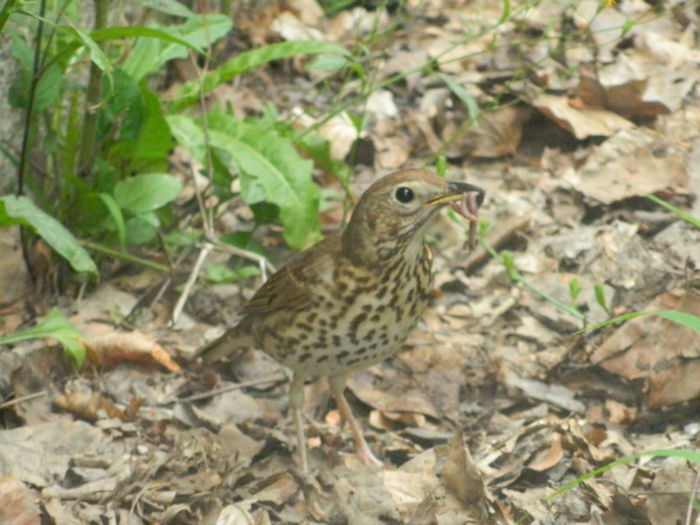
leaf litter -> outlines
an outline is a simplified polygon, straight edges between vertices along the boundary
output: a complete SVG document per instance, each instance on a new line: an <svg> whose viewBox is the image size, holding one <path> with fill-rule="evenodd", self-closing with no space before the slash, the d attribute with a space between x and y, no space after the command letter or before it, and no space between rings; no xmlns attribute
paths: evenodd
<svg viewBox="0 0 700 525"><path fill-rule="evenodd" d="M252 349L213 372L187 362L194 349L236 314L222 305L239 304L260 284L256 277L208 295L204 285L177 330L166 325L173 298L167 295L152 309L139 300L161 284L149 272L109 279L79 303L60 297L59 306L104 357L75 374L58 351L36 343L19 343L1 360L0 517L11 522L98 523L342 523L359 524L546 523L645 524L698 523L698 464L680 458L644 457L593 476L553 498L555 490L624 456L651 450L697 449L700 444L700 335L651 315L575 337L580 321L508 278L507 271L479 246L470 252L466 227L445 216L432 234L437 274L434 303L399 356L352 376L348 388L370 445L388 466L375 472L365 469L350 452L348 435L323 383L306 385L311 480L298 477L284 382L276 364ZM700 109L697 13L680 1L652 8L642 1L606 5L586 0L571 6L545 1L478 35L503 14L501 2L407 4L403 25L391 26L397 14L357 6L328 17L313 0L241 7L235 36L257 45L302 38L353 44L379 29L392 37L372 48L377 83L407 72L404 80L375 91L367 102L324 122L318 132L332 143L331 158L344 160L360 140L373 146L368 166L357 166L351 183L358 195L377 173L428 162L436 154L448 157L448 176L477 183L488 192L482 214L492 225L485 238L493 247L513 252L515 268L534 286L578 311L592 323L630 311L676 310L700 316L697 272L700 232L642 197L650 192L700 216ZM301 129L320 121L314 116L329 108L324 82L344 97L362 88L355 79L340 83L330 72L306 71L306 59L294 58L284 70L260 69L211 93L240 116L258 111L271 101ZM2 289L17 292L23 265L16 249L0 256ZM26 325L36 314L3 302L3 335ZM250 222L251 213L234 205L221 218L232 230ZM279 229L262 230L262 242L281 263ZM364 109L369 127L360 135L350 115ZM436 59L446 81L417 66ZM343 214L331 209L323 217L335 228ZM601 308L594 286L600 284L608 311ZM573 279L577 277L581 293L570 294ZM3 231L3 246L17 243ZM490 103L495 109L470 120ZM132 323L134 312L141 316L137 332ZM478 36L464 40L465 26Z"/></svg>

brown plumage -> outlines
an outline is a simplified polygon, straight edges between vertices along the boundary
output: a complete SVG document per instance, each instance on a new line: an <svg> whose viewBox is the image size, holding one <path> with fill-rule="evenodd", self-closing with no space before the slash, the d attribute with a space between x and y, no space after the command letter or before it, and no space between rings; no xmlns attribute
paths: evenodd
<svg viewBox="0 0 700 525"><path fill-rule="evenodd" d="M426 170L404 170L386 176L374 183L361 197L346 228L340 233L329 235L319 243L301 253L264 283L247 305L238 325L201 350L205 363L210 363L240 347L253 343L294 372L289 395L296 427L301 466L304 472L308 471L301 412L304 401L303 383L308 377L327 376L331 391L342 414L351 428L359 457L366 463L378 463L366 443L343 394L348 374L385 359L398 349L418 322L428 302L432 286L432 256L424 240L427 227L442 207L449 204L474 224L485 193L480 188L466 183L449 182Z"/></svg>

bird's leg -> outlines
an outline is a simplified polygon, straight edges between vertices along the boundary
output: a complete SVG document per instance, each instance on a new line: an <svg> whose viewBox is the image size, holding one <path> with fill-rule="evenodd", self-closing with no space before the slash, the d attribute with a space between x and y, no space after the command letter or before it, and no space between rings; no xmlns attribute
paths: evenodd
<svg viewBox="0 0 700 525"><path fill-rule="evenodd" d="M307 454L302 410L304 405L305 398L304 393L304 378L301 374L294 373L290 384L289 391L290 409L291 407L296 432L299 460L303 475L307 476L309 472L307 458Z"/></svg>
<svg viewBox="0 0 700 525"><path fill-rule="evenodd" d="M383 463L374 456L364 438L362 431L354 417L350 407L344 395L344 391L348 375L346 374L334 376L329 376L328 381L329 387L343 418L350 426L353 437L358 458L366 465L383 466Z"/></svg>

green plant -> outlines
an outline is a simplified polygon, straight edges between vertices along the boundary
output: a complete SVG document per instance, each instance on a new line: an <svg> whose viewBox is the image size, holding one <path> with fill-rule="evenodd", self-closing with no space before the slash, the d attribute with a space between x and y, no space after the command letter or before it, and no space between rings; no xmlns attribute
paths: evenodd
<svg viewBox="0 0 700 525"><path fill-rule="evenodd" d="M150 24L137 26L109 26L105 0L96 1L96 21L93 31L82 29L79 3L42 1L28 6L8 1L0 12L0 26L10 37L13 55L20 65L20 73L10 91L11 104L25 111L25 138L20 156L10 158L18 165L17 193L22 196L28 187L37 206L26 198L3 197L0 226L22 224L44 238L55 251L68 259L75 270L96 274L96 266L74 237L100 239L102 246L85 242L90 249L118 256L129 246L154 242L157 231L174 224L175 217L169 206L180 192L182 181L166 172L168 156L174 136L208 167L208 122L213 123L212 136L216 167L209 167L216 195L225 200L235 197L227 190L233 176L240 176L244 198L263 221L279 217L285 227L285 237L291 246L299 248L318 239L318 191L310 176L312 165L297 154L296 147L313 150L320 161L325 161L319 140L296 141L275 129L275 123L265 116L239 122L219 110L198 121L187 116L188 107L215 86L270 61L307 53L346 54L340 45L315 42L283 42L242 53L197 80L184 85L173 100L163 104L149 86L149 78L159 73L169 61L196 53L206 57L207 47L230 32L232 25L229 16L194 13L179 3L148 3ZM46 151L45 163L38 169L30 169L30 153L42 143ZM41 222L51 215L66 226L58 235ZM198 142L183 137L181 130L187 125L199 127ZM347 179L344 167L326 163ZM107 247L118 242L123 251L117 253ZM228 142L246 148L242 153ZM87 68L87 84L82 82Z"/></svg>
<svg viewBox="0 0 700 525"><path fill-rule="evenodd" d="M486 241L486 234L488 231L489 225L487 221L481 220L479 226L479 243L493 259L503 264L507 275L512 281L520 283L529 290L554 305L561 310L566 312L576 319L585 322L585 316L574 306L569 305L552 296L540 289L516 270L513 254L508 251L496 252L492 246ZM574 294L579 295L575 285L569 287L573 299L575 299Z"/></svg>
<svg viewBox="0 0 700 525"><path fill-rule="evenodd" d="M643 457L677 457L700 465L700 453L689 450L677 449L679 450L655 450L642 452L626 456L583 475L562 487L543 500L543 503L550 502L578 485L611 469L620 465L628 464ZM688 496L691 507L697 508L700 503L696 498L694 492L689 492Z"/></svg>
<svg viewBox="0 0 700 525"><path fill-rule="evenodd" d="M587 480L595 477L615 467L631 463L643 457L678 457L695 463L700 465L700 453L689 450L677 449L679 450L655 450L642 452L626 456L578 477L578 478L558 489L553 493L541 501L545 504L549 503ZM688 496L691 506L697 508L699 502L691 491ZM521 523L528 518L527 513L518 519L515 523Z"/></svg>
<svg viewBox="0 0 700 525"><path fill-rule="evenodd" d="M641 316L646 315L655 315L680 324L689 328L700 334L700 317L683 312L673 311L633 312L620 316L589 326L586 317L576 308L575 304L568 305L544 292L515 270L513 256L509 251L496 252L492 246L486 241L486 234L490 225L485 221L480 221L479 230L479 242L492 258L502 263L508 276L512 281L521 283L523 286L578 320L584 322L584 327L573 335L578 335ZM652 201L664 207L696 228L700 229L700 220L651 194L644 195ZM597 302L606 313L610 314L602 285L598 283L594 285L594 293ZM570 297L574 303L581 291L580 283L576 277L569 284Z"/></svg>
<svg viewBox="0 0 700 525"><path fill-rule="evenodd" d="M82 340L82 336L58 309L54 308L49 312L44 319L32 328L18 332L14 334L0 338L0 345L13 343L25 340L41 338L47 338L56 340L63 346L69 356L77 367L81 367L85 359L85 348Z"/></svg>

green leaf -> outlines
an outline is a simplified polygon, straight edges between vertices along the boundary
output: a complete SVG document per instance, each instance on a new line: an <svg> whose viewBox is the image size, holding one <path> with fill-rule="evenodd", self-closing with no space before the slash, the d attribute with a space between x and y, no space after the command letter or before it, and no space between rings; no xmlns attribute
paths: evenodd
<svg viewBox="0 0 700 525"><path fill-rule="evenodd" d="M700 229L700 219L699 219L680 209L666 202L652 194L645 194L644 196L656 203L662 206L675 214L679 217L692 225L696 228Z"/></svg>
<svg viewBox="0 0 700 525"><path fill-rule="evenodd" d="M290 41L270 45L241 53L204 77L202 81L204 94L208 93L219 85L249 70L271 61L303 54L326 53L332 53L349 56L349 51L337 44L327 42L309 41ZM182 86L175 97L174 109L178 109L197 101L200 95L200 82L195 80L186 83Z"/></svg>
<svg viewBox="0 0 700 525"><path fill-rule="evenodd" d="M91 61L101 69L106 77L111 90L113 84L112 73L112 64L96 42L88 35L76 27L67 25L60 25L46 18L25 10L18 10L18 12L38 20L43 23L55 28L65 34L69 35L78 45L86 48Z"/></svg>
<svg viewBox="0 0 700 525"><path fill-rule="evenodd" d="M110 195L106 193L99 193L99 198L106 206L116 225L119 242L122 247L126 245L126 235L124 218L121 209L115 199Z"/></svg>
<svg viewBox="0 0 700 525"><path fill-rule="evenodd" d="M700 334L700 318L689 313L674 311L657 311L653 312L634 312L617 317L577 331L574 335L578 335L584 333L596 330L609 325L618 323L645 315L655 315L683 325L691 329Z"/></svg>
<svg viewBox="0 0 700 525"><path fill-rule="evenodd" d="M506 273L511 280L517 280L517 273L514 266L514 259L512 253L508 251L502 251L501 255L503 263Z"/></svg>
<svg viewBox="0 0 700 525"><path fill-rule="evenodd" d="M436 164L436 171L439 176L444 177L446 173L447 165L447 160L445 156L444 155L440 155L437 159Z"/></svg>
<svg viewBox="0 0 700 525"><path fill-rule="evenodd" d="M291 140L281 135L273 128L240 121L220 111L210 113L207 122L209 129L209 145L219 152L214 161L220 158L230 171L236 171L241 179L241 194L246 203L253 205L264 201L276 205L280 211L280 219L285 229L284 233L285 241L292 247L298 249L304 248L320 238L320 223L318 217L319 191L311 177L312 163L300 157ZM203 164L207 162L204 144L204 134L199 125L187 117L175 115L167 119L174 137Z"/></svg>
<svg viewBox="0 0 700 525"><path fill-rule="evenodd" d="M232 269L227 266L219 264L212 264L206 267L207 279L212 283L228 283L237 281L248 277L260 275L260 268L255 265L247 265L236 270Z"/></svg>
<svg viewBox="0 0 700 525"><path fill-rule="evenodd" d="M347 193L350 193L349 183L352 170L345 162L331 157L330 148L330 142L315 131L304 135L294 144L315 161L316 166L333 175L336 179L340 181ZM284 134L287 136L294 137L294 133Z"/></svg>
<svg viewBox="0 0 700 525"><path fill-rule="evenodd" d="M0 337L0 344L7 344L29 339L44 338L53 338L61 344L78 367L83 365L85 358L85 349L82 342L84 338L58 309L53 308L47 315L44 320L32 328L3 337Z"/></svg>
<svg viewBox="0 0 700 525"><path fill-rule="evenodd" d="M636 27L637 23L636 21L631 19L627 19L624 24L622 28L622 31L620 37L624 37L635 27Z"/></svg>
<svg viewBox="0 0 700 525"><path fill-rule="evenodd" d="M181 38L164 30L151 27L135 26L115 26L94 31L90 36L96 42L107 40L142 37L155 39L180 45L197 53L204 54L200 48Z"/></svg>
<svg viewBox="0 0 700 525"><path fill-rule="evenodd" d="M151 212L144 212L128 219L125 225L127 243L137 245L147 243L154 239L161 223L155 213Z"/></svg>
<svg viewBox="0 0 700 525"><path fill-rule="evenodd" d="M700 335L700 317L695 316L684 312L674 311L658 311L656 312L652 312L653 314L683 325L693 330Z"/></svg>
<svg viewBox="0 0 700 525"><path fill-rule="evenodd" d="M511 12L511 7L510 0L503 0L503 7L501 16L498 23L499 25L505 22L509 19Z"/></svg>
<svg viewBox="0 0 700 525"><path fill-rule="evenodd" d="M165 160L173 144L168 124L163 114L160 102L157 96L143 83L141 87L141 92L144 103L144 121L139 131L139 135L136 141L136 146L132 154L135 159L140 160Z"/></svg>
<svg viewBox="0 0 700 525"><path fill-rule="evenodd" d="M1 32L9 17L16 3L16 0L6 0L0 12L0 32Z"/></svg>
<svg viewBox="0 0 700 525"><path fill-rule="evenodd" d="M255 240L251 232L245 231L237 231L223 234L219 237L219 241L221 242L249 252L255 253L263 257L267 258L267 255L262 244Z"/></svg>
<svg viewBox="0 0 700 525"><path fill-rule="evenodd" d="M95 264L85 249L80 246L75 238L62 224L39 208L28 197L7 195L0 198L0 226L15 225L21 224L30 227L35 230L40 237L59 254L66 259L76 272L85 272L94 276L98 273Z"/></svg>
<svg viewBox="0 0 700 525"><path fill-rule="evenodd" d="M34 111L38 112L43 111L51 107L60 99L64 78L63 74L57 65L55 63L43 71L42 75L37 84L34 101ZM9 92L8 98L11 105L17 108L27 109L28 105L33 73L30 69L23 68L11 86Z"/></svg>
<svg viewBox="0 0 700 525"><path fill-rule="evenodd" d="M581 476L557 490L549 496L541 500L544 503L552 501L573 488L591 478L596 477L605 472L617 466L629 463L645 456L660 457L677 457L700 465L700 452L689 450L677 449L679 450L670 449L672 450L657 450L647 451L627 456L591 471Z"/></svg>
<svg viewBox="0 0 700 525"><path fill-rule="evenodd" d="M88 35L77 28L70 26L58 26L59 29L71 35L87 49L90 58L93 63L97 65L99 69L103 71L107 79L111 92L113 84L113 69L112 64L96 42Z"/></svg>
<svg viewBox="0 0 700 525"><path fill-rule="evenodd" d="M608 308L603 285L597 282L594 286L594 290L595 298L598 304L602 307L604 311L610 313Z"/></svg>
<svg viewBox="0 0 700 525"><path fill-rule="evenodd" d="M153 38L154 35L146 35L151 38L141 37L137 39L132 51L123 64L124 69L131 74L134 79L139 80L149 74L159 71L166 62L178 58L186 58L189 48L203 49L229 33L232 27L232 21L228 16L216 14L208 14L204 16L196 16L188 18L182 25L162 27L153 25L153 29L169 34L179 40L166 42ZM188 45L181 44L180 39L189 44Z"/></svg>
<svg viewBox="0 0 700 525"><path fill-rule="evenodd" d="M135 176L121 181L116 185L114 193L115 200L119 207L135 214L140 214L155 210L173 201L179 193L182 187L181 179L168 174L145 174Z"/></svg>
<svg viewBox="0 0 700 525"><path fill-rule="evenodd" d="M126 72L120 68L115 68L114 75L114 87L112 97L104 90L103 95L104 104L100 107L98 113L99 135L100 140L106 138L108 134L114 133L114 126L118 126L119 143L136 139L144 118L144 105L139 84ZM136 144L130 144L128 153L129 157Z"/></svg>
<svg viewBox="0 0 700 525"><path fill-rule="evenodd" d="M168 124L163 114L160 102L157 97L148 87L146 82L138 83L126 72L118 68L115 72L115 96L100 110L100 134L107 139L109 164L124 166L124 171L140 173L165 170L168 154L173 145L173 141ZM118 140L114 141L113 135L118 135Z"/></svg>
<svg viewBox="0 0 700 525"><path fill-rule="evenodd" d="M142 6L167 14L186 18L197 15L188 8L176 0L142 0Z"/></svg>
<svg viewBox="0 0 700 525"><path fill-rule="evenodd" d="M460 100L464 104L467 109L470 118L474 123L480 118L480 110L477 102L466 90L449 76L439 72L437 75Z"/></svg>
<svg viewBox="0 0 700 525"><path fill-rule="evenodd" d="M301 158L290 139L281 136L273 129L259 127L252 123L242 122L220 111L210 113L208 120L210 145L226 153L231 168L238 171L241 181L241 196L250 205L264 200L280 208L280 218L284 228L284 238L288 245L296 249L302 249L317 241L320 237L320 224L318 216L319 191L311 176L313 162Z"/></svg>
<svg viewBox="0 0 700 525"><path fill-rule="evenodd" d="M570 280L569 285L569 290L571 299L575 302L579 295L582 290L582 287L578 278L575 277Z"/></svg>
<svg viewBox="0 0 700 525"><path fill-rule="evenodd" d="M166 117L170 130L176 141L201 162L206 161L205 140L205 136L201 127L192 119L184 115L178 114L173 114Z"/></svg>
<svg viewBox="0 0 700 525"><path fill-rule="evenodd" d="M339 71L348 66L351 62L346 56L338 54L333 54L323 53L318 55L305 66L305 70L310 71L314 70L331 71Z"/></svg>

